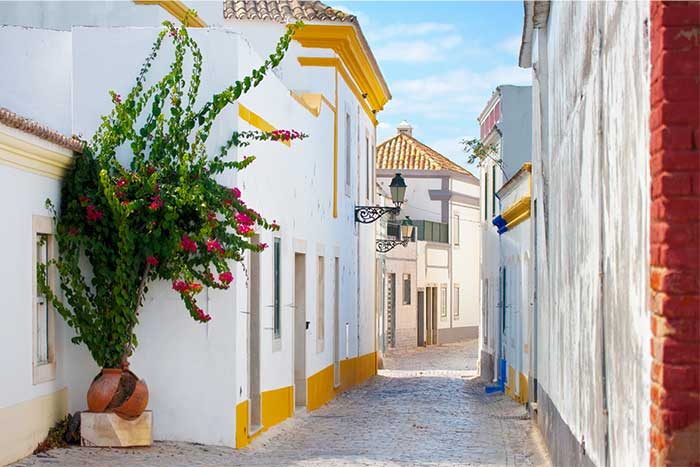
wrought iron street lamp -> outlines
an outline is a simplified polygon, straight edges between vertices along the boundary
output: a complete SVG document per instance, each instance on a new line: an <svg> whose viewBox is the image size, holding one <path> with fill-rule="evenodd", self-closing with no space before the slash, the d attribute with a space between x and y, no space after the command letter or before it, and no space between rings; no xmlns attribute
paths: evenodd
<svg viewBox="0 0 700 467"><path fill-rule="evenodd" d="M412 222L407 215L405 219L402 223L400 229L401 240L395 240L381 239L376 241L376 252L385 253L400 245L406 247L413 235L414 228L415 228Z"/></svg>
<svg viewBox="0 0 700 467"><path fill-rule="evenodd" d="M400 173L398 173L393 177L389 186L392 200L394 207L376 206L355 206L355 218L356 222L365 223L373 223L386 213L390 213L396 215L400 212L400 208L405 199L406 184Z"/></svg>

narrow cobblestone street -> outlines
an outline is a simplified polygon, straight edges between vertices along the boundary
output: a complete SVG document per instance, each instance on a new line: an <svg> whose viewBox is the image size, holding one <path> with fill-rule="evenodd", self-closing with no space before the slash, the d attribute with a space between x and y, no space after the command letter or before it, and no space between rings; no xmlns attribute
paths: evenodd
<svg viewBox="0 0 700 467"><path fill-rule="evenodd" d="M486 395L476 375L476 341L466 343L447 345L392 354L386 358L379 376L365 384L343 394L317 411L301 414L271 429L253 442L248 448L236 451L228 448L185 443L157 442L152 448L124 450L80 448L58 449L22 460L15 467L44 466L119 467L124 466L326 466L549 466L538 431L526 416L525 409L502 395Z"/></svg>

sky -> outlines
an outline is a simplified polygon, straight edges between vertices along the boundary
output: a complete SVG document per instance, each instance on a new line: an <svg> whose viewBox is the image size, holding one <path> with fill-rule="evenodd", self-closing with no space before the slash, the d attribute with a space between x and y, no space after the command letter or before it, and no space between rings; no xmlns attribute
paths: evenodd
<svg viewBox="0 0 700 467"><path fill-rule="evenodd" d="M356 15L392 94L393 98L379 114L376 140L380 143L394 135L398 124L404 119L413 126L414 137L478 175L476 167L466 165L466 156L459 141L465 138L479 137L478 124L476 120L497 85L504 84L527 85L531 84L531 71L516 66L522 31L523 2L417 1L408 2L339 0L324 2L331 6Z"/></svg>

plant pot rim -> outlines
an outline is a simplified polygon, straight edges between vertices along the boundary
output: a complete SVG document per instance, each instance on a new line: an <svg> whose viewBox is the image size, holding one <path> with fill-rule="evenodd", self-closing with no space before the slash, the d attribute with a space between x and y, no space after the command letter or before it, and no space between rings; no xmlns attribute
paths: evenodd
<svg viewBox="0 0 700 467"><path fill-rule="evenodd" d="M121 368L102 368L102 372L105 373L120 373L124 370Z"/></svg>

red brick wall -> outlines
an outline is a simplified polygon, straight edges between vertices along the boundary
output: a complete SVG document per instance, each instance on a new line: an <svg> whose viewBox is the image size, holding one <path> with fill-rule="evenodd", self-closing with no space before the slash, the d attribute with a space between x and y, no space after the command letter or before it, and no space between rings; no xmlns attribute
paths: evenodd
<svg viewBox="0 0 700 467"><path fill-rule="evenodd" d="M651 115L650 119L651 185L651 281L652 330L651 439L650 466L700 466L700 64L700 2L652 2L650 31L651 43Z"/></svg>

